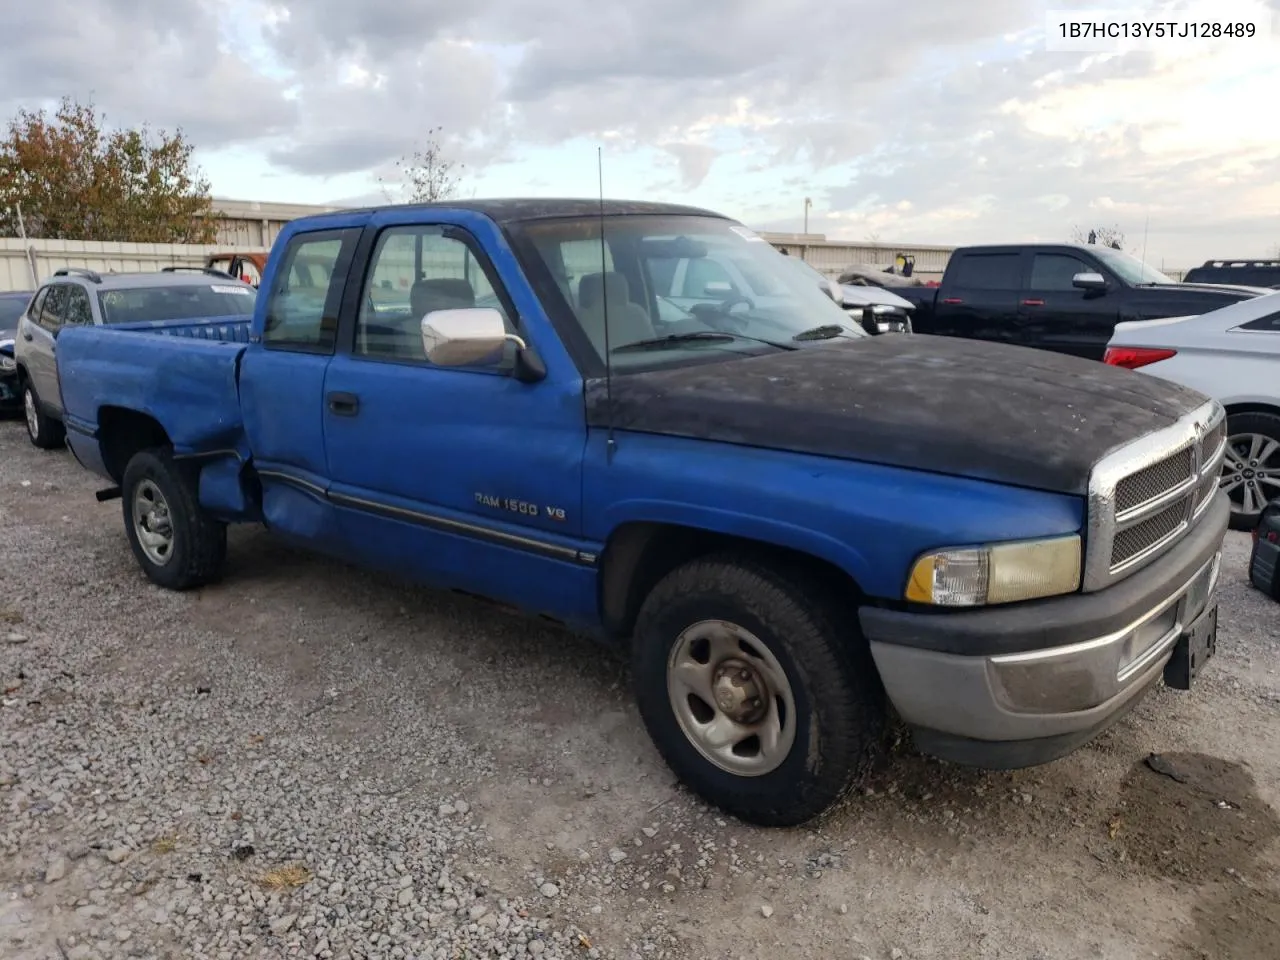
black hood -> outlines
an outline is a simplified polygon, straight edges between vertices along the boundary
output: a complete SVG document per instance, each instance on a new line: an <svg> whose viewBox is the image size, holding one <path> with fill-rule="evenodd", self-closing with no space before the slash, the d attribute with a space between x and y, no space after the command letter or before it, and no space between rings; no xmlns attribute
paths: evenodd
<svg viewBox="0 0 1280 960"><path fill-rule="evenodd" d="M1056 353L954 338L914 335L831 341L809 349L655 371L616 375L612 382L614 428L792 451L924 470L1072 494L1085 494L1091 467L1108 452L1149 432L1164 428L1207 401L1203 395L1156 377ZM608 423L608 403L602 379L587 384L588 424L601 428Z"/></svg>

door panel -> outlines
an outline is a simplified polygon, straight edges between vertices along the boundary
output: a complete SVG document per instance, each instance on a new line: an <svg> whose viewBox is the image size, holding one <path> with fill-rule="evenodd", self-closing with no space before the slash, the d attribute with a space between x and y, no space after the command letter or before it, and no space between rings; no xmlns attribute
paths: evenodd
<svg viewBox="0 0 1280 960"><path fill-rule="evenodd" d="M28 346L28 370L40 400L46 411L60 418L62 414L60 393L58 388L56 368L56 338L68 306L69 284L57 283L51 285L35 323L28 328L33 337Z"/></svg>
<svg viewBox="0 0 1280 960"><path fill-rule="evenodd" d="M954 264L950 264L931 318L926 317L918 332L1006 343L1019 343L1018 303L1021 284L1023 255L1019 252L961 253Z"/></svg>
<svg viewBox="0 0 1280 960"><path fill-rule="evenodd" d="M1036 253L1032 258L1029 281L1019 304L1019 315L1024 345L1099 360L1101 360L1118 319L1117 299L1105 292L1079 290L1072 285L1074 275L1084 272L1102 272L1098 266L1066 253Z"/></svg>
<svg viewBox="0 0 1280 960"><path fill-rule="evenodd" d="M594 598L594 572L582 557L580 506L585 425L580 381L522 383L510 375L509 361L493 369L435 367L426 360L420 334L421 317L437 309L464 308L477 302L500 309L511 332L519 329L513 308L476 243L457 229L438 224L386 228L378 238L362 295L351 347L334 358L326 373L324 419L332 500L339 505L349 550L367 563L444 586L483 594L573 621ZM407 273L408 298L373 300L370 292L400 288Z"/></svg>
<svg viewBox="0 0 1280 960"><path fill-rule="evenodd" d="M338 313L359 230L301 233L291 240L280 269L274 275L261 343L252 344L243 357L239 382L245 431L262 484L264 520L271 529L327 550L341 546L333 508L326 496L328 481L323 408L324 379L336 341ZM311 267L302 279L294 266L304 256Z"/></svg>

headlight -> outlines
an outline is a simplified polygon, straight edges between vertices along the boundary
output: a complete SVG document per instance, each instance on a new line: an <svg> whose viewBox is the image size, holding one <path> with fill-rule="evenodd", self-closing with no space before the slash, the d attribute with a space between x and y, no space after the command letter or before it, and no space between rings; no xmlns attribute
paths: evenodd
<svg viewBox="0 0 1280 960"><path fill-rule="evenodd" d="M16 362L13 356L14 348L14 341L9 340L0 341L0 372L9 372L16 369Z"/></svg>
<svg viewBox="0 0 1280 960"><path fill-rule="evenodd" d="M905 592L906 600L940 606L976 606L1005 603L1071 593L1078 589L1081 581L1082 548L1079 535L940 550L921 556L913 566Z"/></svg>

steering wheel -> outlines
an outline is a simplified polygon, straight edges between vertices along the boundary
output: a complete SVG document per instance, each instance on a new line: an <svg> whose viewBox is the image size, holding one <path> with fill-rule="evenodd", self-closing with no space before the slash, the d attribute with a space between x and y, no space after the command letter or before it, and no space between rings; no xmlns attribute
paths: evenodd
<svg viewBox="0 0 1280 960"><path fill-rule="evenodd" d="M714 328L734 332L741 332L746 326L745 320L732 314L731 309L739 304L746 304L750 310L755 308L754 301L746 296L739 294L714 303L700 303L688 308L691 314Z"/></svg>

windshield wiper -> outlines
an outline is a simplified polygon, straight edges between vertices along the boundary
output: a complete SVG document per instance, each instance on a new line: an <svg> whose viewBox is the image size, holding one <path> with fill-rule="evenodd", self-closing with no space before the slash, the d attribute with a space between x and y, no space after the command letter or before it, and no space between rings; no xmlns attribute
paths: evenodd
<svg viewBox="0 0 1280 960"><path fill-rule="evenodd" d="M799 349L793 345L745 335L723 332L697 331L681 334L675 334L632 342L613 349L611 353L659 349L688 342L726 342L736 340L745 340L761 343L781 349L792 350Z"/></svg>
<svg viewBox="0 0 1280 960"><path fill-rule="evenodd" d="M792 339L798 341L824 340L837 338L860 339L855 335L850 335L850 331L841 325L830 324L813 328L796 334Z"/></svg>

